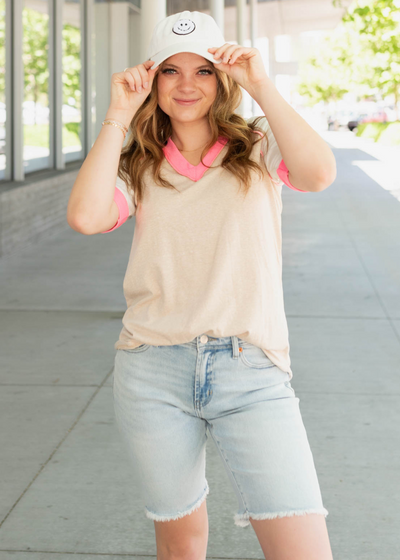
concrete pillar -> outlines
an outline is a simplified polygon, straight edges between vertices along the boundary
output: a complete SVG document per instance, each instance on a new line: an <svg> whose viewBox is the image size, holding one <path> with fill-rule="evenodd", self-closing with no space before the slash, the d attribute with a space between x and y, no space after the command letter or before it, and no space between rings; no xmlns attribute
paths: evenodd
<svg viewBox="0 0 400 560"><path fill-rule="evenodd" d="M141 4L141 28L140 51L140 58L142 62L148 59L147 52L154 27L163 19L167 16L167 9L166 0L150 0L142 1Z"/></svg>
<svg viewBox="0 0 400 560"><path fill-rule="evenodd" d="M132 67L137 65L143 62L141 58L141 16L139 10L135 10L131 8L130 12L129 23L129 64L126 66Z"/></svg>
<svg viewBox="0 0 400 560"><path fill-rule="evenodd" d="M224 26L224 0L211 0L210 3L210 14L216 22L222 33L225 37Z"/></svg>
<svg viewBox="0 0 400 560"><path fill-rule="evenodd" d="M236 31L238 45L245 46L245 42L247 38L248 33L246 31L246 0L236 0L237 12L236 22L237 26L237 33ZM240 115L244 116L244 99L242 98L241 103L237 109L237 111ZM242 87L243 98L247 93Z"/></svg>
<svg viewBox="0 0 400 560"><path fill-rule="evenodd" d="M258 34L257 21L257 0L250 0L250 33L251 47L256 49L256 42ZM253 98L252 101L252 113L253 117L256 113L257 104Z"/></svg>
<svg viewBox="0 0 400 560"><path fill-rule="evenodd" d="M104 119L108 109L110 102L111 76L113 72L110 71L111 66L109 61L110 53L110 39L109 35L110 31L108 23L109 19L109 5L104 3L94 3L94 18L95 36L94 55L95 65L94 69L95 83L95 105L96 119L94 137L94 141L99 133L102 126L101 123Z"/></svg>
<svg viewBox="0 0 400 560"><path fill-rule="evenodd" d="M268 37L269 41L269 50L268 54L269 60L269 76L273 83L275 84L276 73L276 66L275 45L275 37L276 36L272 35Z"/></svg>
<svg viewBox="0 0 400 560"><path fill-rule="evenodd" d="M128 2L121 2L108 4L109 12L109 26L110 34L109 38L110 58L110 78L113 73L122 72L129 64L129 6Z"/></svg>

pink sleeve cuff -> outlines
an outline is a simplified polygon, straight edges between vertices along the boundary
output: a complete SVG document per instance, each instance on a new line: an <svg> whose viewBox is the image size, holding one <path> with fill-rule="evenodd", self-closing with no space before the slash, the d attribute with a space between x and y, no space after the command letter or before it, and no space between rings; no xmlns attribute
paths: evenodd
<svg viewBox="0 0 400 560"><path fill-rule="evenodd" d="M116 186L114 193L114 200L118 207L119 211L119 215L118 220L112 228L100 233L106 233L114 230L119 227L128 219L129 215L129 208L128 203L123 193Z"/></svg>
<svg viewBox="0 0 400 560"><path fill-rule="evenodd" d="M282 160L277 170L277 173L280 178L284 183L286 185L290 188L297 191L305 193L309 192L310 191L305 191L297 188L292 185L289 180L289 171L286 166L283 159ZM259 135L263 136L261 132L257 131L253 131ZM261 151L261 156L264 157L262 150Z"/></svg>
<svg viewBox="0 0 400 560"><path fill-rule="evenodd" d="M306 193L310 191L305 191L297 188L292 185L289 180L289 171L286 166L283 159L282 160L277 170L278 175L285 185L294 190Z"/></svg>

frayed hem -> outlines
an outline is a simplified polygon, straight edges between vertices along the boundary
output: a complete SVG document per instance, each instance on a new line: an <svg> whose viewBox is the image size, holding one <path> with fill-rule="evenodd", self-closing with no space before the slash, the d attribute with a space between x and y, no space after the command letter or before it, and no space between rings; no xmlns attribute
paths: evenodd
<svg viewBox="0 0 400 560"><path fill-rule="evenodd" d="M147 507L144 508L146 516L150 519L163 522L166 521L176 520L191 514L200 507L206 498L209 493L209 488L207 480L206 485L204 489L203 494L199 500L188 510L183 512L179 512L178 514L171 516L164 515L160 515L150 511Z"/></svg>
<svg viewBox="0 0 400 560"><path fill-rule="evenodd" d="M240 514L235 514L234 519L235 525L242 527L250 526L250 518L257 520L270 519L274 519L280 517L288 517L296 515L315 514L322 514L326 517L329 513L327 509L324 508L320 509L296 510L286 512L253 514L254 513L247 512Z"/></svg>

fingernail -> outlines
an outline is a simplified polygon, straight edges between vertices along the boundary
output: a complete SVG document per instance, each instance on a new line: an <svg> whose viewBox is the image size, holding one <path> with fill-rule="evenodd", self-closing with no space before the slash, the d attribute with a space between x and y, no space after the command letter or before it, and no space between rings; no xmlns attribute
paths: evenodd
<svg viewBox="0 0 400 560"><path fill-rule="evenodd" d="M145 82L144 87L147 88L149 84L148 82Z"/></svg>
<svg viewBox="0 0 400 560"><path fill-rule="evenodd" d="M140 86L138 86L138 91L141 92L142 92L142 87Z"/></svg>

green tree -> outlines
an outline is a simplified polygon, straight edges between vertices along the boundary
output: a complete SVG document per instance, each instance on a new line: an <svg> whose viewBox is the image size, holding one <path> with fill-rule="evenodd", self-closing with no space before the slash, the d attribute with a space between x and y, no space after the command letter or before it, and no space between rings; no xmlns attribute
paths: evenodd
<svg viewBox="0 0 400 560"><path fill-rule="evenodd" d="M48 105L48 88L49 78L48 55L48 15L40 13L35 10L24 8L23 13L23 54L25 99L32 100L36 103L40 100L44 106ZM62 77L63 83L63 104L68 104L70 98L75 99L75 107L80 110L81 98L80 80L81 66L80 56L81 42L80 29L69 24L64 24L62 33L63 47L63 73Z"/></svg>
<svg viewBox="0 0 400 560"><path fill-rule="evenodd" d="M400 97L400 0L359 0L349 7L342 20L346 28L354 30L359 34L364 50L364 57L369 58L369 64L362 76L359 76L363 83L380 92L382 96L393 95L395 100L396 118L399 119L398 108ZM333 6L341 5L341 0L333 0Z"/></svg>
<svg viewBox="0 0 400 560"><path fill-rule="evenodd" d="M23 54L22 54L24 70L24 84L25 100L34 100L35 108L40 98L42 105L48 107L48 88L49 78L48 55L48 15L40 13L34 10L25 7L22 14L23 20ZM35 125L36 123L36 110L35 112Z"/></svg>
<svg viewBox="0 0 400 560"><path fill-rule="evenodd" d="M400 53L399 35L400 31L400 0L359 0L348 8L339 26L326 38L317 54L313 56L300 67L297 91L308 98L310 106L322 100L326 102L339 100L348 92L354 92L360 100L379 93L384 97L392 93L395 97L396 111L399 93ZM341 0L333 0L334 6L341 6Z"/></svg>
<svg viewBox="0 0 400 560"><path fill-rule="evenodd" d="M80 30L78 27L68 24L64 24L62 33L63 41L63 74L62 78L63 84L63 104L70 104L68 99L73 98L75 101L74 107L81 109L81 90L80 86L81 64L80 54L81 50L81 35Z"/></svg>
<svg viewBox="0 0 400 560"><path fill-rule="evenodd" d="M350 35L344 31L343 27L338 26L333 32L326 36L318 47L318 52L314 53L311 57L304 62L300 64L297 84L296 88L299 94L309 100L305 102L310 106L313 106L321 101L326 102L336 102L341 99L347 93L352 90L352 81L351 70L347 62L348 60L349 52L353 52L354 48Z"/></svg>

